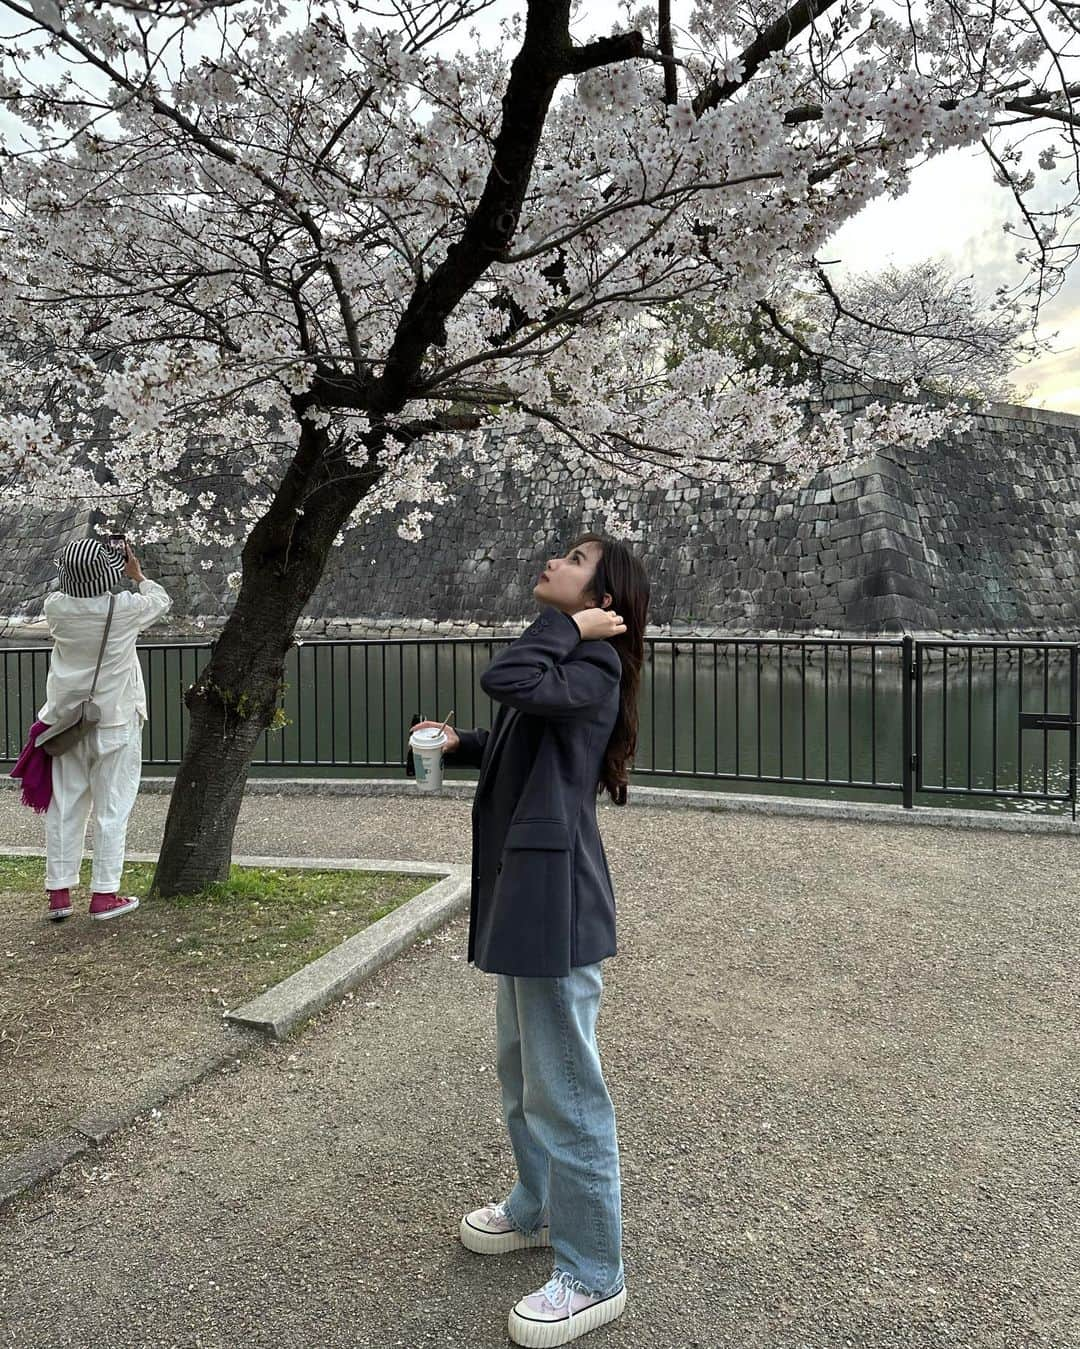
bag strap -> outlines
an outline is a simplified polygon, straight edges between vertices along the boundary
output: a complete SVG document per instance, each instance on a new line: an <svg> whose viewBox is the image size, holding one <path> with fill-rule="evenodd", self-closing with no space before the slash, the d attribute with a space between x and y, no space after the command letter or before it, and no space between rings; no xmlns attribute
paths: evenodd
<svg viewBox="0 0 1080 1349"><path fill-rule="evenodd" d="M112 620L115 603L115 594L111 594L107 619L95 669L93 680L88 698L92 701L96 686L97 680L105 649Z"/></svg>

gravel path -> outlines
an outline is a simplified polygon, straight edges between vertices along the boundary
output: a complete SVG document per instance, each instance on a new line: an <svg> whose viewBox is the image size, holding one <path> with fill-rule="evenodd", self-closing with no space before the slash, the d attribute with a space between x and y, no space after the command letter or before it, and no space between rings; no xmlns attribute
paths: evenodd
<svg viewBox="0 0 1080 1349"><path fill-rule="evenodd" d="M1067 1349L1080 1344L1080 1179L1076 933L1080 925L1080 854L1073 839L676 810L602 808L600 818L620 906L620 956L607 962L598 1036L620 1127L628 1312L582 1342L647 1349L902 1349ZM484 1348L504 1345L508 1306L550 1273L550 1252L529 1251L491 1261L464 1251L455 1237L461 1211L506 1193L514 1177L494 1072L494 979L465 965L465 918L405 954L289 1043L268 1046L118 1135L89 1164L78 1162L0 1218L0 1344L23 1348L165 1346ZM244 806L236 851L469 860L468 800L251 797ZM132 851L155 846L168 800L142 796L129 834ZM0 822L9 843L37 843L41 824L0 800Z"/></svg>

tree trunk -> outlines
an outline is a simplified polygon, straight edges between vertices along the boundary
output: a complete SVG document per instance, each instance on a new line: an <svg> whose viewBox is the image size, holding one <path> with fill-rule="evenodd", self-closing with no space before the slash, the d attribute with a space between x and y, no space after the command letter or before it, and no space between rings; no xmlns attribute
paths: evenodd
<svg viewBox="0 0 1080 1349"><path fill-rule="evenodd" d="M569 35L570 0L528 4L524 42L512 64L490 171L479 201L439 266L417 284L378 375L342 381L333 370L323 371L307 394L292 400L301 428L298 451L266 516L257 523L244 549L242 589L204 675L184 697L191 712L191 730L171 799L153 890L164 895L196 890L227 875L234 830L254 748L277 706L284 661L300 612L321 577L333 538L380 474L371 453L386 430L386 418L400 411L415 393L424 357L433 344L445 344L446 321L461 299L505 252L515 233L552 96L562 77L643 54L643 35L634 31L575 47ZM338 443L331 447L325 430L315 429L302 415L308 406L357 408L369 416L367 465L333 475L346 464ZM439 418L398 426L392 434L405 443L439 427ZM808 4L833 3L837 0L804 0Z"/></svg>
<svg viewBox="0 0 1080 1349"><path fill-rule="evenodd" d="M256 638L234 609L198 682L184 696L190 712L189 732L172 793L152 890L165 896L199 891L212 882L228 878L235 826L255 748L276 707L283 673L284 657L292 641L295 622L286 596L277 596L267 615L267 624Z"/></svg>
<svg viewBox="0 0 1080 1349"><path fill-rule="evenodd" d="M255 525L243 549L243 580L236 604L216 642L210 662L184 698L190 712L190 730L173 789L151 893L165 896L195 892L228 876L236 822L255 748L279 705L286 653L293 643L296 623L323 573L333 539L379 474L373 467L344 469L340 457L335 467L325 433L301 421L300 446L266 515Z"/></svg>

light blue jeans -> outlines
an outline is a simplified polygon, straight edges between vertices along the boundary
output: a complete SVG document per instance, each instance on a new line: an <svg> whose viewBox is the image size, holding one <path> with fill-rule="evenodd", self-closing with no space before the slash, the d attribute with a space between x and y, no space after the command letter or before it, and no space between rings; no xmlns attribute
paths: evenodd
<svg viewBox="0 0 1080 1349"><path fill-rule="evenodd" d="M514 1227L533 1235L548 1214L556 1270L567 1271L582 1291L601 1297L618 1291L624 1277L621 1249L621 1184L615 1114L603 1075L594 1031L602 994L601 963L574 967L566 977L497 976L497 1065L504 1113L519 1177L504 1204Z"/></svg>

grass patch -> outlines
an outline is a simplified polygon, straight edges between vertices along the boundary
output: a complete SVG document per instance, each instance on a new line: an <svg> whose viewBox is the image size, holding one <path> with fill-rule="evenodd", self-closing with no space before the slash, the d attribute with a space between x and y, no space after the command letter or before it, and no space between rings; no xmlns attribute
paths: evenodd
<svg viewBox="0 0 1080 1349"><path fill-rule="evenodd" d="M393 873L231 866L229 878L193 895L144 898L136 912L101 924L88 921L90 860L81 869L82 893L73 892L74 915L60 923L41 923L32 946L64 949L73 954L73 944L100 957L103 943L110 947L110 958L144 967L149 961L165 976L184 971L193 976L214 974L212 993L232 1003L271 985L387 914L435 882L433 877ZM44 911L44 860L39 858L0 858L0 903L40 916ZM125 868L120 892L146 895L153 875L153 864L129 863Z"/></svg>

